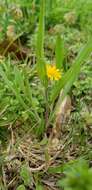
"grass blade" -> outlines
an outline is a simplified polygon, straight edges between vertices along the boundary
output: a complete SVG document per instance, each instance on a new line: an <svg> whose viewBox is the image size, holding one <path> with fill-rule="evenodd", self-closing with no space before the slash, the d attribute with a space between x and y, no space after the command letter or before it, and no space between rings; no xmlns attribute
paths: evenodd
<svg viewBox="0 0 92 190"><path fill-rule="evenodd" d="M63 37L62 39L60 35L58 35L56 41L56 47L55 51L56 57L56 66L59 70L60 69L63 67L64 55L64 42Z"/></svg>
<svg viewBox="0 0 92 190"><path fill-rule="evenodd" d="M39 21L38 33L37 38L37 45L36 49L37 47L37 53L36 51L37 55L37 68L38 74L42 83L45 85L46 79L46 67L44 59L44 29L45 23L44 19L45 7L45 0L41 0L40 10Z"/></svg>

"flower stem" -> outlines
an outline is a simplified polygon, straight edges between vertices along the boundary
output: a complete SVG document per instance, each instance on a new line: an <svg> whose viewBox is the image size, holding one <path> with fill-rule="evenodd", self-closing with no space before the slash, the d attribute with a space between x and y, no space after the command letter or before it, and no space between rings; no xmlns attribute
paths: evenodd
<svg viewBox="0 0 92 190"><path fill-rule="evenodd" d="M48 97L48 88L45 88L45 103L46 107L45 116L46 128L46 130L49 124L48 122L49 116L49 110Z"/></svg>

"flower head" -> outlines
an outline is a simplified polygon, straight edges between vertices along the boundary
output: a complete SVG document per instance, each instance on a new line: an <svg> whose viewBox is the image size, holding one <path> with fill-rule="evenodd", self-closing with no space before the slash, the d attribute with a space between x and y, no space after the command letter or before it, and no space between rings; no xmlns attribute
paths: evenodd
<svg viewBox="0 0 92 190"><path fill-rule="evenodd" d="M50 80L59 80L61 77L61 73L59 69L57 69L55 65L47 65L46 70L47 68L47 75Z"/></svg>
<svg viewBox="0 0 92 190"><path fill-rule="evenodd" d="M10 39L11 40L15 38L15 30L14 25L9 25L7 28L6 34L9 40Z"/></svg>
<svg viewBox="0 0 92 190"><path fill-rule="evenodd" d="M11 12L13 16L16 20L23 18L23 14L21 9L18 7L14 7L16 6L12 7Z"/></svg>

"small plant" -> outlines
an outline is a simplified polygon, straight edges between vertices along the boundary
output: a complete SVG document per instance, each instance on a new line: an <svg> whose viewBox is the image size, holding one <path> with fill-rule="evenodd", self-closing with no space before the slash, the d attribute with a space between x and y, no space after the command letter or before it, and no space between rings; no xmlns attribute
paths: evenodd
<svg viewBox="0 0 92 190"><path fill-rule="evenodd" d="M82 63L85 61L90 54L92 50L92 45L89 40L89 42L83 48L80 52L72 66L67 71L62 74L62 70L64 67L64 56L65 58L64 51L64 42L60 35L57 37L56 44L56 51L55 49L56 55L56 62L49 65L46 62L44 54L44 32L45 22L44 18L45 6L45 1L42 0L41 3L41 7L39 21L38 33L37 40L37 68L38 74L42 84L44 87L46 103L46 113L47 119L46 124L48 120L49 122L52 114L53 116L59 103L62 102L65 97L68 92L69 94L70 89L74 82L77 78L81 68ZM55 103L57 97L58 97L61 90L63 90L63 96L61 97L60 98L56 104ZM51 87L49 92L49 86ZM53 110L53 106L54 104L54 108ZM50 114L49 112L50 109Z"/></svg>
<svg viewBox="0 0 92 190"><path fill-rule="evenodd" d="M58 181L58 183L59 187L63 187L64 189L65 190L91 190L92 188L92 168L89 168L87 162L85 160L81 159L79 160L75 160L73 163L72 160L69 164L68 163L64 169L65 178L61 180Z"/></svg>
<svg viewBox="0 0 92 190"><path fill-rule="evenodd" d="M31 173L29 166L26 165L28 164L25 164L21 166L20 173L20 177L22 181L22 184L17 187L17 190L26 190L26 188L28 188L29 186L29 188L33 186L34 184L34 180ZM35 182L36 190L43 190L43 186L39 183L38 179L36 179L36 184Z"/></svg>
<svg viewBox="0 0 92 190"><path fill-rule="evenodd" d="M20 186L16 189L19 190L26 190L24 185L18 185Z"/></svg>
<svg viewBox="0 0 92 190"><path fill-rule="evenodd" d="M17 187L17 190L25 190L27 186L28 187L29 187L31 183L32 182L31 177L29 170L29 167L26 165L22 165L21 168L20 173L20 177L23 182L22 184Z"/></svg>
<svg viewBox="0 0 92 190"><path fill-rule="evenodd" d="M1 82L3 81L5 85L5 88L6 92L11 93L12 90L11 98L12 96L11 102L10 99L4 98L8 101L7 106L9 106L12 102L13 106L13 111L15 120L17 119L16 116L22 115L23 119L23 122L31 118L31 121L32 127L37 126L35 130L38 136L42 135L44 131L50 124L54 126L55 120L55 114L59 104L62 102L66 95L70 90L73 84L77 78L79 73L80 73L81 67L81 66L89 56L92 50L92 40L91 38L85 46L81 49L77 57L71 67L66 71L63 69L67 66L64 65L65 53L64 40L59 34L56 39L55 55L55 59L54 63L52 60L48 65L45 55L44 48L44 43L45 21L45 1L41 0L38 31L37 36L36 54L37 60L36 67L30 68L28 69L31 73L31 80L27 70L27 72L26 73L26 69L21 69L15 66L11 66L10 59L8 64L4 63L0 65L0 70ZM63 90L63 95L58 99L61 90ZM17 105L17 109L15 111L14 108L15 103ZM16 114L16 112L18 113L20 114Z"/></svg>

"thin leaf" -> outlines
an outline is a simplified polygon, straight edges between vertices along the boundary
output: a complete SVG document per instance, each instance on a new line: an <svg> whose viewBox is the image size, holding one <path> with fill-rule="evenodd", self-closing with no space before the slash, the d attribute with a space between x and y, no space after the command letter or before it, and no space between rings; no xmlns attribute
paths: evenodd
<svg viewBox="0 0 92 190"><path fill-rule="evenodd" d="M46 80L47 82L46 77L46 67L44 59L44 29L45 23L44 19L45 5L45 0L41 0L40 10L39 21L38 33L37 38L37 48L36 46L37 50L36 49L37 57L37 69L39 77L41 81L45 86L46 84Z"/></svg>
<svg viewBox="0 0 92 190"><path fill-rule="evenodd" d="M44 29L45 23L44 19L45 5L45 0L41 0L40 10L39 21L38 33L37 40L37 57L38 59L43 57L44 55L44 46L43 48L44 44Z"/></svg>
<svg viewBox="0 0 92 190"><path fill-rule="evenodd" d="M56 47L55 51L56 57L56 66L59 70L60 69L63 67L64 55L64 42L63 37L62 39L60 35L58 35L56 41Z"/></svg>

